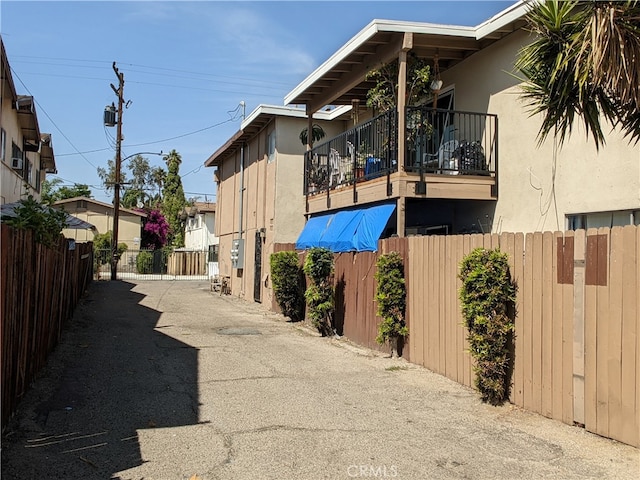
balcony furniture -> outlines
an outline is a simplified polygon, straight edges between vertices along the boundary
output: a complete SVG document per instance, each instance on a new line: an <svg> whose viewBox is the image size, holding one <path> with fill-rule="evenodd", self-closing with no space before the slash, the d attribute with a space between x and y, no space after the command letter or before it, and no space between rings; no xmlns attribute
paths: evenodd
<svg viewBox="0 0 640 480"><path fill-rule="evenodd" d="M454 154L459 145L458 140L450 140L441 144L436 154L429 154L425 153L423 157L423 166L428 170L434 170L441 174L457 174L458 170L457 159Z"/></svg>
<svg viewBox="0 0 640 480"><path fill-rule="evenodd" d="M329 184L331 186L335 186L341 184L344 180L344 172L341 172L341 157L338 151L334 149L331 149L328 157L329 161L329 167L330 171Z"/></svg>

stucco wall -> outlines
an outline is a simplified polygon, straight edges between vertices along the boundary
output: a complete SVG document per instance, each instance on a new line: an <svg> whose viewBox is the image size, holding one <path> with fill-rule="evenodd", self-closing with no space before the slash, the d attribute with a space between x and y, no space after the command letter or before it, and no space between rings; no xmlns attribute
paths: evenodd
<svg viewBox="0 0 640 480"><path fill-rule="evenodd" d="M617 131L608 136L607 145L598 152L592 140L587 140L579 119L575 122L573 135L557 153L551 137L538 147L536 138L541 122L541 116L530 117L524 103L519 97L518 80L508 73L513 71L513 63L521 46L532 40L527 33L520 31L469 58L443 75L445 86L455 84L455 110L496 113L499 119L499 195L494 214L493 230L498 232L515 231L561 230L565 228L565 216L569 214L640 208L640 148L628 144ZM605 133L611 129L605 125Z"/></svg>
<svg viewBox="0 0 640 480"><path fill-rule="evenodd" d="M35 152L26 152L25 158L30 161L31 169L31 181L29 190L25 186L26 180L14 170L11 168L12 148L12 142L22 149L23 145L23 137L19 126L16 109L12 108L11 100L3 96L0 123L1 128L5 130L5 146L4 157L1 163L1 167L0 175L1 179L0 188L0 199L2 203L12 203L17 201L29 194L33 195L36 199L40 200L40 194L36 177L41 176L39 168L39 153Z"/></svg>
<svg viewBox="0 0 640 480"><path fill-rule="evenodd" d="M239 238L240 206L240 151L236 152L233 157L226 160L218 168L218 178L216 224L220 245L219 256L220 274L231 278L231 293L251 301L254 297L254 284L256 277L256 233L264 229L261 241L262 252L261 271L259 280L261 302L270 305L272 296L269 269L269 262L274 243L295 242L304 225L304 199L302 195L303 175L303 156L305 149L299 139L300 131L307 126L307 119L291 118L281 116L272 121L245 145L244 178L244 195L242 205L242 237L245 242L244 268L240 270L232 268L230 257L231 246L234 239ZM324 127L328 139L345 129L344 122L337 122L331 125L323 121L315 120ZM273 131L276 136L276 154L272 161L268 161L267 138Z"/></svg>

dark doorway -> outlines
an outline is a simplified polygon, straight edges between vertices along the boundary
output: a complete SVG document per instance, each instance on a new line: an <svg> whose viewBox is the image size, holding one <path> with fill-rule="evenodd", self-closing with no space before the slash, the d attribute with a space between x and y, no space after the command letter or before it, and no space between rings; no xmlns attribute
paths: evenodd
<svg viewBox="0 0 640 480"><path fill-rule="evenodd" d="M257 230L255 233L255 258L254 281L254 300L261 303L261 292L262 250L262 238L261 231Z"/></svg>

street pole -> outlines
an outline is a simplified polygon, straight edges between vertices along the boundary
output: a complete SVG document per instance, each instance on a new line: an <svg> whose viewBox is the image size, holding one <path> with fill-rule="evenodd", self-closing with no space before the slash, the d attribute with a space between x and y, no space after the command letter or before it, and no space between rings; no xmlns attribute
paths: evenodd
<svg viewBox="0 0 640 480"><path fill-rule="evenodd" d="M118 89L113 84L109 84L118 98L117 126L116 143L115 173L114 194L114 218L113 229L111 267L111 281L117 280L117 265L119 260L118 253L118 237L120 205L121 169L121 152L122 130L123 98L124 78L124 74L118 71L116 66L116 62L113 62L113 69L118 79L119 83Z"/></svg>

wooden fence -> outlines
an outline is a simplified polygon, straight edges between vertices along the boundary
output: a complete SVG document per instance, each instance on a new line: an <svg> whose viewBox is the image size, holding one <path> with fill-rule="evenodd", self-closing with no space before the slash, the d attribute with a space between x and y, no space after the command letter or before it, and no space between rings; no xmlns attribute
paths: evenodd
<svg viewBox="0 0 640 480"><path fill-rule="evenodd" d="M59 341L64 323L70 317L92 278L93 243L77 243L74 250L70 250L67 242L61 235L58 247L48 248L35 242L31 231L20 230L1 224L1 257L0 278L2 286L0 343L1 375L2 427L4 428L19 401L39 371L44 365L48 355Z"/></svg>
<svg viewBox="0 0 640 480"><path fill-rule="evenodd" d="M207 275L207 251L174 251L169 255L167 263L167 273L173 275Z"/></svg>
<svg viewBox="0 0 640 480"><path fill-rule="evenodd" d="M585 231L447 236L427 236L384 240L379 243L379 252L399 251L405 259L405 275L407 286L407 320L410 332L403 354L406 359L471 387L474 377L458 296L461 282L458 278L460 261L476 247L497 248L509 255L511 274L517 288L513 367L510 401L526 409L566 423L584 425L587 430L638 447L640 443L640 227L630 226ZM380 319L375 316L375 263L378 254L363 252L336 255L336 321L346 337L365 346L379 348L374 340Z"/></svg>

